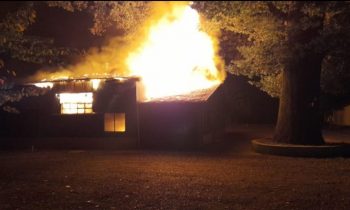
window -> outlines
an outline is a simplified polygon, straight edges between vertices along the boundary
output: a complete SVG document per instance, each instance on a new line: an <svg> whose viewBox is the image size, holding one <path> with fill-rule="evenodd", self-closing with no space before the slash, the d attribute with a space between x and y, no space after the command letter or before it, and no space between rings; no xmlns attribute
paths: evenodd
<svg viewBox="0 0 350 210"><path fill-rule="evenodd" d="M125 124L125 113L105 113L104 118L104 130L107 132L124 132L126 131Z"/></svg>
<svg viewBox="0 0 350 210"><path fill-rule="evenodd" d="M65 103L61 104L61 114L84 114L93 113L92 108L92 104L90 103Z"/></svg>
<svg viewBox="0 0 350 210"><path fill-rule="evenodd" d="M84 114L93 113L92 106L93 99L93 95L90 91L85 93L62 93L55 95L59 98L61 106L61 114Z"/></svg>

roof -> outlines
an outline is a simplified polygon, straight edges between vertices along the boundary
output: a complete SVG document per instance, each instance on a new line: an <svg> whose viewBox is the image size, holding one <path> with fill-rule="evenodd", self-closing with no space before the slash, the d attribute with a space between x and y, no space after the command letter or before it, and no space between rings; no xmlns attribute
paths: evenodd
<svg viewBox="0 0 350 210"><path fill-rule="evenodd" d="M158 98L151 99L150 101L146 101L145 103L162 102L203 102L207 101L209 97L213 94L220 85L219 84L210 88L204 89L199 90L191 92L190 93L177 95L169 96Z"/></svg>
<svg viewBox="0 0 350 210"><path fill-rule="evenodd" d="M132 81L130 80L139 81L139 78L137 77L90 77L92 78L86 77L82 77L80 78L72 78L62 79L48 80L44 80L36 82L34 83L38 83L55 82L62 82L79 81L87 81L95 79L106 80L126 81Z"/></svg>

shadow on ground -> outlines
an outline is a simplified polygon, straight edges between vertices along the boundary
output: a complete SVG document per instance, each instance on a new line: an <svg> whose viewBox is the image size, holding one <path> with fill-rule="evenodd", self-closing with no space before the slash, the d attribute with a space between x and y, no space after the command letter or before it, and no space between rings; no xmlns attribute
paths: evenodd
<svg viewBox="0 0 350 210"><path fill-rule="evenodd" d="M232 125L226 129L226 131L218 137L216 142L214 144L206 145L201 148L202 152L210 154L222 155L233 154L248 154L253 153L253 150L251 142L254 139L271 138L273 135L274 125L269 124L263 125L259 124L248 124L244 125L241 124L237 125ZM340 153L340 155L336 155L333 157L342 157L346 158L350 157L350 127L336 127L328 128L328 127L323 130L323 133L326 144L338 144L342 146Z"/></svg>
<svg viewBox="0 0 350 210"><path fill-rule="evenodd" d="M213 154L219 154L223 155L230 154L237 154L250 153L252 152L251 141L252 139L261 138L271 137L273 130L273 125L251 125L248 124L244 125L232 125L226 128L225 132L218 137L216 142L212 144L203 146L201 149L203 152Z"/></svg>
<svg viewBox="0 0 350 210"><path fill-rule="evenodd" d="M197 154L201 153L208 155L235 155L250 154L254 153L251 144L252 139L271 138L273 134L274 125L270 124L235 124L226 128L225 131L215 137L215 141L209 144L204 145L194 149L190 147L183 146L182 149L170 147L157 147L149 148L140 146L135 148L134 144L128 144L129 140L127 139L119 139L103 137L101 138L49 138L16 138L6 140L2 139L0 141L0 149L13 150L37 151L48 150L136 150L174 152L193 152ZM350 157L350 128L332 128L334 127L324 129L323 133L327 143L340 143L346 145L344 148L344 157Z"/></svg>

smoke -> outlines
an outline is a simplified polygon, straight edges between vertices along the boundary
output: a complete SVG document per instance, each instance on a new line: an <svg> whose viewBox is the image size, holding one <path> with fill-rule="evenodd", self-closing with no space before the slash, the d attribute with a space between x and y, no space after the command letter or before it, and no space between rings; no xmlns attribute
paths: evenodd
<svg viewBox="0 0 350 210"><path fill-rule="evenodd" d="M91 77L117 76L125 76L129 74L126 66L124 61L128 55L132 48L132 44L128 42L129 37L115 37L108 41L106 45L99 48L92 48L83 56L79 60L76 64L72 64L64 67L49 68L45 68L40 70L33 76L28 79L30 80L38 81L43 80L50 80L70 78Z"/></svg>
<svg viewBox="0 0 350 210"><path fill-rule="evenodd" d="M114 37L107 41L105 45L98 48L91 48L86 54L80 58L78 62L64 67L46 68L41 69L34 75L27 80L34 81L50 80L71 78L92 77L102 77L125 76L136 76L128 69L127 60L129 55L138 51L142 45L152 25L156 24L157 21L166 14L172 14L177 5L188 5L188 2L148 2L149 10L149 14L143 22L136 25L134 30L125 36ZM216 55L216 62L218 67L219 73L223 79L225 76L221 59ZM170 15L166 18L176 18ZM219 45L215 42L216 48Z"/></svg>

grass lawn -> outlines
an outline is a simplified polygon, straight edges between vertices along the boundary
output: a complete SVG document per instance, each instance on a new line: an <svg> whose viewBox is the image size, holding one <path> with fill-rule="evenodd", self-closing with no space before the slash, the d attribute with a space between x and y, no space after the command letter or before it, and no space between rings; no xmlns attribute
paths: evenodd
<svg viewBox="0 0 350 210"><path fill-rule="evenodd" d="M213 147L205 150L192 152L170 151L70 151L66 150L50 151L0 151L0 209L260 209L350 209L350 158L337 158L323 159L282 157L257 154L251 151L247 139L267 135L260 130L251 135L235 132L228 137L232 142L221 147Z"/></svg>

